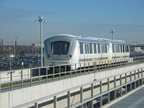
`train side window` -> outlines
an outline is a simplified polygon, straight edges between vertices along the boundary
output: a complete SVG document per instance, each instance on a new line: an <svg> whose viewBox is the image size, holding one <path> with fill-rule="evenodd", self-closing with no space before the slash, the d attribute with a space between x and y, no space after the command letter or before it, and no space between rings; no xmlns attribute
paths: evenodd
<svg viewBox="0 0 144 108"><path fill-rule="evenodd" d="M125 52L127 52L127 46L125 44Z"/></svg>
<svg viewBox="0 0 144 108"><path fill-rule="evenodd" d="M119 52L118 47L118 45L115 45L116 51L117 54Z"/></svg>
<svg viewBox="0 0 144 108"><path fill-rule="evenodd" d="M83 54L84 53L83 48L83 43L80 43L80 54Z"/></svg>
<svg viewBox="0 0 144 108"><path fill-rule="evenodd" d="M85 54L89 54L89 44L85 44Z"/></svg>
<svg viewBox="0 0 144 108"><path fill-rule="evenodd" d="M90 54L94 53L93 52L92 44L91 43L89 44L90 48Z"/></svg>
<svg viewBox="0 0 144 108"><path fill-rule="evenodd" d="M119 44L118 46L117 44L118 52L120 52L119 48Z"/></svg>
<svg viewBox="0 0 144 108"><path fill-rule="evenodd" d="M104 45L102 43L101 47L102 45L101 49L102 47L102 53L104 53Z"/></svg>
<svg viewBox="0 0 144 108"><path fill-rule="evenodd" d="M85 54L87 54L87 44L85 44Z"/></svg>
<svg viewBox="0 0 144 108"><path fill-rule="evenodd" d="M99 45L98 43L98 53L101 53L100 43Z"/></svg>
<svg viewBox="0 0 144 108"><path fill-rule="evenodd" d="M130 46L128 44L128 52L130 52Z"/></svg>
<svg viewBox="0 0 144 108"><path fill-rule="evenodd" d="M94 52L96 55L97 51L96 44L94 44Z"/></svg>
<svg viewBox="0 0 144 108"><path fill-rule="evenodd" d="M107 53L107 44L105 44L105 53Z"/></svg>
<svg viewBox="0 0 144 108"><path fill-rule="evenodd" d="M127 47L128 51L126 52L129 52L129 44Z"/></svg>
<svg viewBox="0 0 144 108"><path fill-rule="evenodd" d="M125 52L125 48L123 44L123 52Z"/></svg>
<svg viewBox="0 0 144 108"><path fill-rule="evenodd" d="M105 53L106 51L105 45L103 43L102 45L102 53Z"/></svg>
<svg viewBox="0 0 144 108"><path fill-rule="evenodd" d="M121 44L121 52L123 52L123 46Z"/></svg>
<svg viewBox="0 0 144 108"><path fill-rule="evenodd" d="M122 45L122 50L124 53L124 45Z"/></svg>
<svg viewBox="0 0 144 108"><path fill-rule="evenodd" d="M125 46L125 52L127 52L127 48L125 44L124 48Z"/></svg>
<svg viewBox="0 0 144 108"><path fill-rule="evenodd" d="M115 45L112 45L113 54L115 51Z"/></svg>
<svg viewBox="0 0 144 108"><path fill-rule="evenodd" d="M89 44L87 44L87 52L89 55L90 51Z"/></svg>
<svg viewBox="0 0 144 108"><path fill-rule="evenodd" d="M128 45L125 46L126 52L130 52L129 51Z"/></svg>
<svg viewBox="0 0 144 108"><path fill-rule="evenodd" d="M120 54L120 45L118 45L118 51Z"/></svg>
<svg viewBox="0 0 144 108"><path fill-rule="evenodd" d="M119 52L121 52L121 45L119 45Z"/></svg>

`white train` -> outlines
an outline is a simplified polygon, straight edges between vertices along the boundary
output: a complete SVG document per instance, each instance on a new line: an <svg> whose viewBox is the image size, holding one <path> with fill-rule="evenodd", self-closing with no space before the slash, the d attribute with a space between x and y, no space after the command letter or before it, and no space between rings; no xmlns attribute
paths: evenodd
<svg viewBox="0 0 144 108"><path fill-rule="evenodd" d="M130 51L129 45L125 41L117 40L113 40L101 38L95 38L91 37L87 38L82 38L81 36L77 36L66 34L60 34L56 36L54 36L49 38L44 41L44 62L45 66L52 66L65 64L65 65L69 66L70 70L78 69L80 67L89 66L87 65L92 66L94 61L95 62L97 63L96 65L104 64L108 64L122 62L127 62L129 61ZM77 64L78 65L73 65L73 64ZM90 62L89 64L87 63Z"/></svg>

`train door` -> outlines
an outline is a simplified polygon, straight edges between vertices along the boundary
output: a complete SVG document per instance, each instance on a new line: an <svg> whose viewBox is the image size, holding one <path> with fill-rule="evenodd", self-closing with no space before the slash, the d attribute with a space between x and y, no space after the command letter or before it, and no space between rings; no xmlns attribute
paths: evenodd
<svg viewBox="0 0 144 108"><path fill-rule="evenodd" d="M86 43L82 43L78 44L80 45L80 55L79 59L81 63L81 66L84 67L85 67L87 62L88 62L88 44Z"/></svg>

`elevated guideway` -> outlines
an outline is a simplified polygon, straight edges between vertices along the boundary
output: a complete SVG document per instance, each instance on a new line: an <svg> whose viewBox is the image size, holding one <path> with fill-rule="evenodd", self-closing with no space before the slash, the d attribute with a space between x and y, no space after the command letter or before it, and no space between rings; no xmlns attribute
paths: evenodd
<svg viewBox="0 0 144 108"><path fill-rule="evenodd" d="M42 75L41 71L44 71L40 68L38 72L39 76L34 77L33 73L35 69L21 70L17 72L8 72L4 74L5 75L9 75L9 78L8 76L2 79L0 85L7 84L8 80L10 80L9 88L5 88L1 86L0 92L0 107L9 108L14 107L18 108L23 107L33 106L38 107L38 105L44 107L52 108L56 108L73 107L73 108L78 107L83 105L86 106L92 106L96 104L100 103L100 106L103 106L102 102L106 96L107 102L108 102L123 94L127 93L129 87L130 85L130 90L131 90L143 84L144 63L140 62L142 63L130 65L124 65L111 68L103 69L104 68L94 69L88 68L90 69L82 72L80 70L70 74L65 73L57 74L59 73L52 74L52 76L47 75ZM18 81L19 80L18 84L14 83L14 82ZM45 70L48 70L45 66ZM4 75L2 73L1 76L3 76ZM111 99L110 97L111 94Z"/></svg>

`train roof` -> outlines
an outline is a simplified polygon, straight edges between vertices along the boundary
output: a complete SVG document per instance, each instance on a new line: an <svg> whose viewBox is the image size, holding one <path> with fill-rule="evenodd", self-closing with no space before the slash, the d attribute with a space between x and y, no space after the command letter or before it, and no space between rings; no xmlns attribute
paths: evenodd
<svg viewBox="0 0 144 108"><path fill-rule="evenodd" d="M109 43L105 40L99 40L87 38L79 38L77 39L79 42L92 43Z"/></svg>
<svg viewBox="0 0 144 108"><path fill-rule="evenodd" d="M66 38L64 37L75 39L73 40L78 40L79 42L92 43L100 43L105 44L111 42L109 43L116 44L128 44L128 43L122 40L114 40L103 38L89 37L83 37L69 34L60 34L56 35L52 37L51 37L47 39L53 38L57 38L55 37L62 39L62 37Z"/></svg>
<svg viewBox="0 0 144 108"><path fill-rule="evenodd" d="M103 38L91 38L87 37L89 38L78 38L77 40L80 42L85 42L90 43L88 42L93 43L100 43L105 44L111 42L109 43L116 44L129 44L127 42L120 40L114 40Z"/></svg>
<svg viewBox="0 0 144 108"><path fill-rule="evenodd" d="M69 34L58 34L49 38L58 37L67 37L74 38L78 38L82 36L78 36Z"/></svg>
<svg viewBox="0 0 144 108"><path fill-rule="evenodd" d="M94 39L84 38L79 38L77 39L79 42L83 42L90 43L88 42L93 43L100 43L105 44L111 42L109 43L116 44L129 44L127 42L118 40L105 40L97 39L99 40Z"/></svg>
<svg viewBox="0 0 144 108"><path fill-rule="evenodd" d="M114 40L112 40L111 43L114 44L124 44L128 45L128 43L124 41Z"/></svg>

